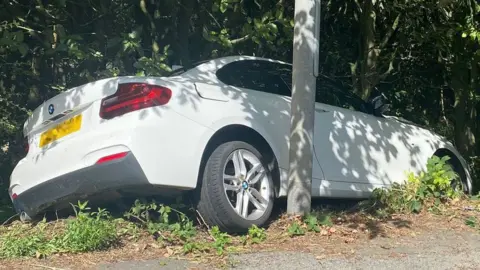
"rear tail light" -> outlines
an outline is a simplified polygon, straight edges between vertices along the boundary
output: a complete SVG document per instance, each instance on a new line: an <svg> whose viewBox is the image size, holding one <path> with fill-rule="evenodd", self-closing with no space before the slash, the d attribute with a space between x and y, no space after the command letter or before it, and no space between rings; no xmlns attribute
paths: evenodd
<svg viewBox="0 0 480 270"><path fill-rule="evenodd" d="M150 107L164 105L168 103L172 95L172 91L168 88L160 86L143 83L127 83L125 84L120 84L116 93L103 99L101 104L100 117L104 119L109 119L134 111Z"/></svg>

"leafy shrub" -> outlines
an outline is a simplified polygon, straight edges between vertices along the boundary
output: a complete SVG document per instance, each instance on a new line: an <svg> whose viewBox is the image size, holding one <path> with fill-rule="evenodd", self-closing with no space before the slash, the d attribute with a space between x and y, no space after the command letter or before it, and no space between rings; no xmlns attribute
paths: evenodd
<svg viewBox="0 0 480 270"><path fill-rule="evenodd" d="M217 225L211 228L210 232L212 236L214 239L213 246L217 251L217 255L222 255L224 252L227 245L231 243L231 237L227 233L221 232Z"/></svg>
<svg viewBox="0 0 480 270"><path fill-rule="evenodd" d="M106 249L116 242L118 239L115 225L108 212L103 209L98 209L98 212L85 212L91 209L87 207L87 202L83 203L79 202L77 206L73 206L76 214L76 219L68 220L67 222L64 234L53 240L58 247L66 251L73 252L83 252Z"/></svg>
<svg viewBox="0 0 480 270"><path fill-rule="evenodd" d="M417 176L412 173L408 173L406 182L402 184L395 183L388 189L378 189L374 190L373 195L370 202L377 210L386 212L386 214L397 212L404 212L417 213L421 211L427 202L432 202L437 205L459 196L461 188L457 185L452 185L455 181L459 182L459 177L448 162L449 158L447 155L441 158L434 156L428 160L426 171Z"/></svg>
<svg viewBox="0 0 480 270"><path fill-rule="evenodd" d="M118 239L115 224L108 213L104 210L100 209L96 212L89 212L90 208L87 207L87 202L83 203L78 203L74 208L76 214L76 218L67 221L64 227L61 226L48 229L52 232L48 234L46 230L49 225L43 221L34 226L23 225L19 226L12 226L8 232L0 236L0 258L27 257L40 257L58 252L83 252L106 249L114 244Z"/></svg>
<svg viewBox="0 0 480 270"><path fill-rule="evenodd" d="M311 215L306 215L303 219L303 221L307 227L307 230L310 231L316 232L320 232L320 229L318 219L315 215L309 214Z"/></svg>
<svg viewBox="0 0 480 270"><path fill-rule="evenodd" d="M51 246L47 244L48 242L46 235L40 227L32 228L27 227L23 226L24 227L16 228L0 237L0 258L29 257L44 255L52 253Z"/></svg>
<svg viewBox="0 0 480 270"><path fill-rule="evenodd" d="M196 236L197 231L192 221L182 212L164 204L157 204L154 200L149 203L137 199L129 211L125 213L125 218L134 220L139 223L139 225L147 229L149 233L157 237L162 241L166 241L173 244L184 244L184 251L191 251L195 249L195 245L191 244L191 239Z"/></svg>
<svg viewBox="0 0 480 270"><path fill-rule="evenodd" d="M254 225L248 229L248 237L253 244L257 244L262 242L266 240L267 236L267 235L264 228L259 228L258 226Z"/></svg>
<svg viewBox="0 0 480 270"><path fill-rule="evenodd" d="M292 237L298 236L305 235L305 231L302 227L302 223L301 225L298 221L293 221L295 222L291 223L287 229L288 234L291 238Z"/></svg>

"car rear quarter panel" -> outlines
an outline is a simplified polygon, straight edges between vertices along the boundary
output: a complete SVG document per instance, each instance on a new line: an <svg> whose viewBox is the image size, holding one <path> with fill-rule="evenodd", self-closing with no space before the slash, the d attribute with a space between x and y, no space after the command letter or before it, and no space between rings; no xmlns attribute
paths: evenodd
<svg viewBox="0 0 480 270"><path fill-rule="evenodd" d="M207 131L199 137L198 146L196 150L196 156L200 162L203 153L211 137L218 131L224 127L231 125L242 125L253 129L259 133L269 144L277 159L280 168L288 168L288 139L290 118L289 105L287 99L255 91L242 91L234 88L214 86L210 87L204 85L202 91L207 98L194 98L195 103L190 106L181 106L177 103L179 113L207 127ZM217 99L211 98L218 96L223 99ZM224 101L224 97L228 97L228 101ZM222 93L212 94L213 91Z"/></svg>

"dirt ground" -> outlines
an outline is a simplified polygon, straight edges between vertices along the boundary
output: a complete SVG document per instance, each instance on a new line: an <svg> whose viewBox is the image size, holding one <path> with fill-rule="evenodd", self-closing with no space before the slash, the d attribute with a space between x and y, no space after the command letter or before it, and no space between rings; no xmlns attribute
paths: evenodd
<svg viewBox="0 0 480 270"><path fill-rule="evenodd" d="M125 239L120 246L107 251L79 254L54 255L43 259L20 259L0 261L0 269L182 269L216 269L221 268L250 269L313 269L317 268L330 269L387 269L395 265L395 269L480 269L480 236L478 227L474 224L466 225L465 219L470 216L480 217L476 211L472 211L468 206L462 205L447 215L437 215L427 212L416 215L399 215L382 222L363 216L353 214L334 218L334 225L317 233L310 232L303 236L289 237L286 230L290 221L281 217L267 229L268 239L260 244L237 245L235 251L226 256L218 256L212 253L183 255L174 247L161 247L151 236L145 235L136 241Z"/></svg>

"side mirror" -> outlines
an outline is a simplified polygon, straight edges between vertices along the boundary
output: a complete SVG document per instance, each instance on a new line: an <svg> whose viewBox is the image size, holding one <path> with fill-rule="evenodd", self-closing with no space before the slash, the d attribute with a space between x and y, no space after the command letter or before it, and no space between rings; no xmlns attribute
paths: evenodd
<svg viewBox="0 0 480 270"><path fill-rule="evenodd" d="M382 117L384 113L388 111L390 107L390 105L388 102L388 100L384 94L381 94L381 95L374 97L370 102L371 107L373 111L373 114L378 117Z"/></svg>

